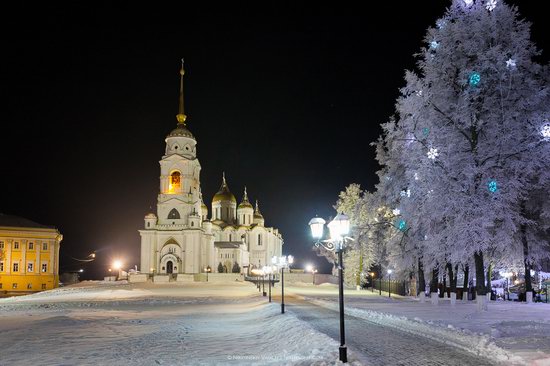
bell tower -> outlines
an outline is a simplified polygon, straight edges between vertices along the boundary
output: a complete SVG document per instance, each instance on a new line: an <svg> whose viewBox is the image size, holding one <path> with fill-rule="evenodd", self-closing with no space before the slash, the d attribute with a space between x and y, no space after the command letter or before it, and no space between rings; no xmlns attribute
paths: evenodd
<svg viewBox="0 0 550 366"><path fill-rule="evenodd" d="M176 116L177 126L165 139L166 145L165 154L160 161L161 174L160 179L160 190L157 207L158 224L171 226L175 229L200 225L200 220L195 220L196 216L201 214L200 179L201 166L196 156L196 139L188 129L186 123L187 117L184 111L183 77L185 73L183 58L180 73L179 111Z"/></svg>

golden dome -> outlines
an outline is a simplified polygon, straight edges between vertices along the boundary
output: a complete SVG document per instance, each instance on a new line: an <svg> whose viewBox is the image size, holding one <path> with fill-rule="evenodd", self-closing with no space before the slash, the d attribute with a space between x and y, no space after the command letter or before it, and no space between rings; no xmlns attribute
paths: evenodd
<svg viewBox="0 0 550 366"><path fill-rule="evenodd" d="M245 185L244 193L242 201L238 206L239 209L244 208L248 208L253 209L253 207L250 203L248 199L247 190Z"/></svg>
<svg viewBox="0 0 550 366"><path fill-rule="evenodd" d="M256 205L254 215L253 214L254 219L264 219L262 214L260 213L259 208L258 202L256 199Z"/></svg>
<svg viewBox="0 0 550 366"><path fill-rule="evenodd" d="M230 191L226 182L225 178L225 174L223 174L223 179L222 184L219 190L214 196L212 200L213 204L214 202L223 201L231 201L236 203L236 199L235 197Z"/></svg>
<svg viewBox="0 0 550 366"><path fill-rule="evenodd" d="M182 124L178 124L176 128L169 133L168 137L186 137L190 138L195 139L191 132Z"/></svg>

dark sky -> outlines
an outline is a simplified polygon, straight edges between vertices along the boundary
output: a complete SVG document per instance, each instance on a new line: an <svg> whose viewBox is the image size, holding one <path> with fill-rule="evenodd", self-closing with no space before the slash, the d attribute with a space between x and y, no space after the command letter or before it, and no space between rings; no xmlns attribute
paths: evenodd
<svg viewBox="0 0 550 366"><path fill-rule="evenodd" d="M146 212L155 207L159 184L159 163L164 151L164 138L176 125L180 57L186 57L185 94L189 128L198 140L198 156L202 166L201 183L207 206L220 185L225 170L230 188L240 201L245 184L252 200L258 199L267 225L279 228L285 238L284 253L295 255L299 265L313 261L328 271L330 267L312 252L307 223L316 213L328 219L339 191L354 181L369 189L377 182L374 149L368 145L380 134L379 124L386 121L393 112L398 89L404 85L404 70L412 67L427 27L436 21L450 1L440 1L368 2L357 8L345 3L314 4L273 2L269 5L220 8L205 1L202 8L182 2L162 8L138 8L135 2L115 6L98 2L35 5L25 2L10 11L3 9L1 51L1 171L0 212L22 216L41 223L57 226L64 236L61 253L62 271L80 268L71 257L82 258L95 249L99 258L85 267L88 277L102 277L110 260L120 256L131 266L139 263L139 233ZM549 29L546 12L537 1L516 1L523 16L534 23L533 38L541 49L550 49ZM542 57L547 62L548 50Z"/></svg>

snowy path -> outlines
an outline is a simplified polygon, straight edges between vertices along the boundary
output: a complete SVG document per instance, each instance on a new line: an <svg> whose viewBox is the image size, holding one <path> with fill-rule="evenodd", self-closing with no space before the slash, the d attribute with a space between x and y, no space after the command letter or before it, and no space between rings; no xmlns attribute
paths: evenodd
<svg viewBox="0 0 550 366"><path fill-rule="evenodd" d="M337 363L337 343L329 337L320 333L290 314L281 315L278 304L268 304L249 283L230 285L204 285L166 286L134 285L74 287L50 291L30 296L0 300L0 366L55 365L130 365L134 366L165 365L333 365Z"/></svg>
<svg viewBox="0 0 550 366"><path fill-rule="evenodd" d="M437 366L495 365L495 363L448 345L425 338L416 336L360 318L346 315L346 341L348 348L354 351L370 365ZM306 322L319 332L326 334L339 342L339 312L318 306L294 297L289 296L287 301L288 305L287 309L291 314L295 314L299 319Z"/></svg>

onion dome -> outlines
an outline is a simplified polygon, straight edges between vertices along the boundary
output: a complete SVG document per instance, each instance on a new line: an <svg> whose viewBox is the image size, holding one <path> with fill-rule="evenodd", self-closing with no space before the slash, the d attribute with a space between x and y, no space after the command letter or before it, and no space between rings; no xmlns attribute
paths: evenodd
<svg viewBox="0 0 550 366"><path fill-rule="evenodd" d="M187 137L193 139L195 139L191 132L188 130L184 124L178 123L177 127L173 130L170 133L167 137Z"/></svg>
<svg viewBox="0 0 550 366"><path fill-rule="evenodd" d="M247 190L245 185L244 194L242 201L238 206L238 209L247 208L253 209L253 207L249 201L247 194Z"/></svg>
<svg viewBox="0 0 550 366"><path fill-rule="evenodd" d="M258 202L256 199L256 205L254 213L254 219L262 219L263 221L263 215L260 213L259 208Z"/></svg>
<svg viewBox="0 0 550 366"><path fill-rule="evenodd" d="M230 191L226 182L225 175L224 173L223 175L223 179L222 184L219 190L214 196L212 202L225 201L231 201L236 203L236 199L235 197Z"/></svg>

